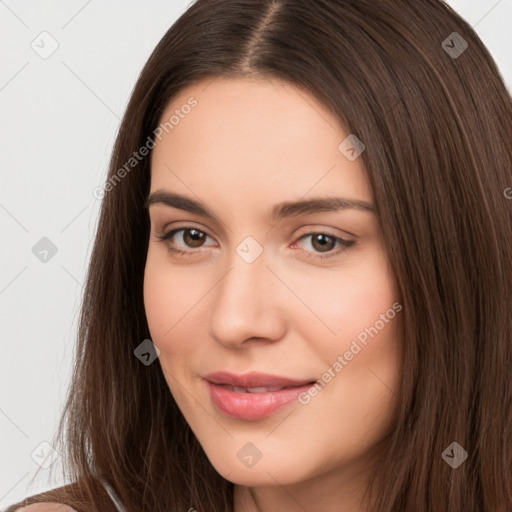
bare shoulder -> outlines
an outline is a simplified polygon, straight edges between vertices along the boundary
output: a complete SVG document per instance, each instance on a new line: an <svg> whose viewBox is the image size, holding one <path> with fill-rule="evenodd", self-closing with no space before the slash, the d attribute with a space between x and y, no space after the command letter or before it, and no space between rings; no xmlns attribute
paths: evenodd
<svg viewBox="0 0 512 512"><path fill-rule="evenodd" d="M41 503L35 503L21 508L16 510L16 512L76 512L76 510L69 506L61 503L53 502L45 502Z"/></svg>

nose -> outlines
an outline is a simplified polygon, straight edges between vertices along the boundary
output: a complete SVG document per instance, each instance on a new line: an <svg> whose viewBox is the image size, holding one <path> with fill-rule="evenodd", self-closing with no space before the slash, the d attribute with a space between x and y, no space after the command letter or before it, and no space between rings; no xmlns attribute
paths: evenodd
<svg viewBox="0 0 512 512"><path fill-rule="evenodd" d="M253 342L263 343L276 342L284 336L286 329L286 298L282 294L287 290L272 271L268 268L263 254L252 263L248 263L235 254L230 260L231 266L216 287L216 292L213 296L214 303L210 319L210 334L218 343L231 348L242 348Z"/></svg>

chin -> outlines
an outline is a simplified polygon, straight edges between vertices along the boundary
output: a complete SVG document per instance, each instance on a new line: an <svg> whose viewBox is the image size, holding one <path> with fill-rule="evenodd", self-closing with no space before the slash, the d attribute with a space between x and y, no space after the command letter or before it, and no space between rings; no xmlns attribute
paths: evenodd
<svg viewBox="0 0 512 512"><path fill-rule="evenodd" d="M261 487L274 486L278 483L281 485L290 485L295 484L301 481L300 477L296 479L290 474L289 468L280 467L269 470L263 467L255 468L257 467L249 468L227 468L227 471L221 472L215 468L225 479L235 484L250 487Z"/></svg>
<svg viewBox="0 0 512 512"><path fill-rule="evenodd" d="M222 452L208 458L215 469L219 474L227 480L235 484L252 487L267 486L274 486L278 483L282 485L290 485L295 484L307 479L308 475L304 473L304 459L298 461L291 457L275 452L267 458L262 454L261 458L251 466L246 467L240 458L243 460L244 451L239 458L237 455L240 449L233 450L233 457L227 457L226 454L230 453L230 450L221 448ZM241 446L245 446L242 442Z"/></svg>

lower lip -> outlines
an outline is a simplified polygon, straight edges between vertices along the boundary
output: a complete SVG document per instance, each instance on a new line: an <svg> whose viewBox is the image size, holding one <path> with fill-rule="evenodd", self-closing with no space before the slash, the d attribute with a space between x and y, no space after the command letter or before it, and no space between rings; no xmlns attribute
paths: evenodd
<svg viewBox="0 0 512 512"><path fill-rule="evenodd" d="M222 386L207 381L207 383L212 401L221 412L233 418L248 420L259 420L267 417L288 405L297 400L300 394L307 391L313 385L312 383L297 387L283 389L278 391L258 393L239 393L228 389Z"/></svg>

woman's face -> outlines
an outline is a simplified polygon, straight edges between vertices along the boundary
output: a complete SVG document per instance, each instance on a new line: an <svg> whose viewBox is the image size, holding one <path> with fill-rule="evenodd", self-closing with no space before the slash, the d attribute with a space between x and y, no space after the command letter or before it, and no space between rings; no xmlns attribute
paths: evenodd
<svg viewBox="0 0 512 512"><path fill-rule="evenodd" d="M166 109L161 122L169 121L153 151L149 213L151 229L144 283L144 300L152 340L160 350L159 361L173 397L216 470L228 480L248 487L290 485L332 475L349 479L365 468L392 424L399 376L401 308L373 204L372 192L356 147L344 131L333 114L308 93L280 80L218 79L185 88ZM339 203L323 207L317 201L339 199ZM157 237L175 231L166 241Z"/></svg>

